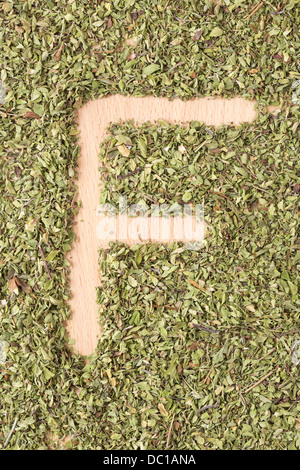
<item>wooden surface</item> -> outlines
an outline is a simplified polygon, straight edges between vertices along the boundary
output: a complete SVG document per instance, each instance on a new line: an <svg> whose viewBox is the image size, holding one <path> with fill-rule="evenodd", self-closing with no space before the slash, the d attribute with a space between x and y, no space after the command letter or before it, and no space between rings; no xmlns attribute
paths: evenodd
<svg viewBox="0 0 300 470"><path fill-rule="evenodd" d="M98 250L100 246L107 247L107 240L100 241L97 232L97 226L99 219L98 207L101 187L99 179L98 160L100 142L105 138L107 125L111 122L123 121L134 119L137 124L149 121L153 122L160 118L171 123L184 123L194 120L203 122L209 125L218 126L222 124L249 122L255 119L256 113L254 107L256 102L250 102L238 97L230 100L202 98L184 102L178 99L170 101L164 98L145 97L139 98L115 95L88 102L80 109L78 115L78 121L80 132L80 156L78 162L78 199L82 202L82 206L76 219L74 227L76 238L68 258L71 264L70 288L72 297L70 301L71 317L67 325L69 336L75 340L74 350L83 355L89 355L95 350L100 332L98 321L96 298L96 287L100 285L101 278L98 266ZM161 233L158 229L151 238L156 241L161 240ZM139 226L136 231L143 232L142 241L148 231ZM172 230L168 241L177 238ZM128 242L137 242L128 237Z"/></svg>

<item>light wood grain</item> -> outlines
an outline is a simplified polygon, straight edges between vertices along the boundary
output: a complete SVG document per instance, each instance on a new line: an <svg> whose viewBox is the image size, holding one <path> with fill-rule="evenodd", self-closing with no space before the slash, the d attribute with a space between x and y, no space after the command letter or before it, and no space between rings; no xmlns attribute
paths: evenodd
<svg viewBox="0 0 300 470"><path fill-rule="evenodd" d="M137 124L149 121L153 122L160 118L171 123L186 123L193 120L216 126L232 123L237 125L243 122L250 122L256 118L255 103L237 97L231 100L202 98L184 102L178 99L171 101L164 98L147 97L139 98L115 95L88 102L80 109L78 115L78 123L80 131L80 156L78 162L78 198L82 204L74 225L76 240L68 257L71 264L70 287L72 296L70 301L71 317L67 325L69 336L75 340L74 351L88 356L95 350L100 332L98 320L96 298L96 287L100 285L101 278L98 266L98 250L101 245L96 228L99 221L98 207L101 187L100 186L98 165L99 145L106 135L106 128L110 122L124 121L134 119ZM170 235L170 239L177 239L174 230ZM151 238L160 241L160 235ZM102 246L107 246L107 240L102 242ZM129 237L127 241L132 242Z"/></svg>

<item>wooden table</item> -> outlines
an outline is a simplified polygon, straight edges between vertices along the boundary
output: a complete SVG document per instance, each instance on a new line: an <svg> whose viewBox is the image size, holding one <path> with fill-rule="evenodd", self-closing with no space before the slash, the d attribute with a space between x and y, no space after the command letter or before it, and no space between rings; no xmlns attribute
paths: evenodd
<svg viewBox="0 0 300 470"><path fill-rule="evenodd" d="M67 325L69 336L75 340L74 350L83 355L89 355L95 350L100 332L98 321L96 298L96 287L100 285L101 279L98 263L98 248L107 246L107 240L99 240L96 229L98 221L97 209L98 209L101 188L99 178L99 145L106 135L106 128L110 122L124 121L134 119L137 124L149 121L153 122L160 118L170 123L186 123L193 120L216 126L232 123L236 125L254 120L256 116L255 103L237 97L232 100L203 98L184 102L178 99L171 101L164 98L147 97L139 98L114 95L88 102L78 111L78 122L80 133L80 156L78 162L78 198L83 204L75 221L74 228L76 240L68 257L71 264L70 286L72 298L70 302L71 310L71 317ZM152 237L152 241L160 241L159 232ZM175 235L171 233L169 242L173 239ZM128 239L128 243L133 241Z"/></svg>

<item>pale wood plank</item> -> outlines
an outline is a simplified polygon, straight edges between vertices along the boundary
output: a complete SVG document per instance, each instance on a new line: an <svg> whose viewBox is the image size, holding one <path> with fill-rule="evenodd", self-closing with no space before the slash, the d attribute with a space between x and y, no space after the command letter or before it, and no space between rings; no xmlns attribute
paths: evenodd
<svg viewBox="0 0 300 470"><path fill-rule="evenodd" d="M134 119L136 123L153 122L160 118L171 123L179 122L184 123L194 120L204 122L209 125L217 126L232 123L237 125L243 122L250 122L256 118L255 102L247 101L239 97L229 100L219 98L213 99L208 98L196 99L185 102L178 99L171 101L165 98L146 97L140 98L115 95L88 102L79 110L78 121L80 132L80 155L78 163L78 181L79 199L82 205L74 225L77 241L73 243L72 249L68 257L71 264L70 286L72 297L70 301L71 311L71 319L67 325L70 337L75 339L75 351L85 355L91 354L96 347L100 331L98 320L95 288L100 285L101 278L98 267L98 259L97 252L101 244L97 236L96 227L99 220L97 209L99 204L100 186L98 164L99 145L106 135L106 128L110 122L124 121ZM170 235L170 240L177 236L173 228ZM148 229L144 227L140 231L144 237ZM157 241L161 240L161 234L151 238ZM132 242L128 236L127 242ZM104 241L101 246L107 246Z"/></svg>

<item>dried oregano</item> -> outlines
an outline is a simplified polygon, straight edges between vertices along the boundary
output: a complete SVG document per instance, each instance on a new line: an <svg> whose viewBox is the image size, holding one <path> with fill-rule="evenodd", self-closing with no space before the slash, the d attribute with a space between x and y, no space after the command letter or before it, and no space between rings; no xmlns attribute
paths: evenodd
<svg viewBox="0 0 300 470"><path fill-rule="evenodd" d="M299 10L296 1L266 1L254 12L253 2L167 1L26 1L18 2L1 2L0 55L0 214L0 447L8 449L43 449L59 446L94 449L164 449L172 423L169 449L243 448L260 449L299 449L299 381L294 349L299 337L299 307L297 293L299 261L299 218L297 203L299 190L298 143L299 99ZM188 252L177 245L169 247L153 245L133 247L114 245L101 258L105 288L99 291L101 318L106 330L89 364L69 350L64 324L69 315L68 264L65 258L73 240L72 221L78 206L74 203L76 164L78 153L75 111L88 99L115 93L189 98L206 95L239 96L257 99L262 115L248 128L206 129L197 123L184 130L172 126L167 136L158 125L155 133L170 143L174 161L168 163L170 170L181 175L178 190L160 193L152 177L144 179L144 194L152 183L155 196L168 201L176 197L188 199L193 180L191 173L176 163L180 144L190 150L186 158L200 184L192 187L195 198L205 198L207 221L212 228L204 251ZM133 201L137 196L126 179L116 180L126 172L127 160L122 167L111 165L109 177ZM144 127L148 148L164 158L164 147ZM273 103L280 104L283 110L277 117L263 115L263 106ZM138 157L137 135L132 125L126 125L125 133L132 136ZM163 185L167 184L165 169L158 166ZM207 288L206 295L189 280ZM206 144L202 151L196 151L197 142ZM121 128L111 128L113 140ZM213 194L206 183L213 179ZM113 202L114 193L104 193Z"/></svg>

